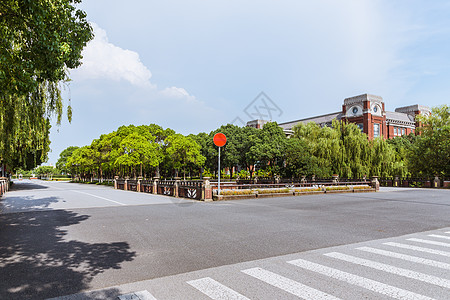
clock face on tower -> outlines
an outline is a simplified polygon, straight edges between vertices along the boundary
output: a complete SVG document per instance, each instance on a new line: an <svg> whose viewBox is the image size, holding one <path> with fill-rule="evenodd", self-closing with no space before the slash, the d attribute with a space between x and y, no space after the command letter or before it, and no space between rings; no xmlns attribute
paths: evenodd
<svg viewBox="0 0 450 300"><path fill-rule="evenodd" d="M346 116L349 117L354 117L361 116L362 114L362 107L358 105L354 105L347 108L346 112Z"/></svg>

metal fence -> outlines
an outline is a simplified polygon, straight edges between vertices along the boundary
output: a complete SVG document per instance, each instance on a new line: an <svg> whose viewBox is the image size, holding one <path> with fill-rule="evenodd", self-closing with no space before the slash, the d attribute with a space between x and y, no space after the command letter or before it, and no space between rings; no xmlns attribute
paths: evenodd
<svg viewBox="0 0 450 300"><path fill-rule="evenodd" d="M203 182L201 181L180 181L178 188L178 196L181 197L186 198L195 199L199 200L202 199L202 192Z"/></svg>

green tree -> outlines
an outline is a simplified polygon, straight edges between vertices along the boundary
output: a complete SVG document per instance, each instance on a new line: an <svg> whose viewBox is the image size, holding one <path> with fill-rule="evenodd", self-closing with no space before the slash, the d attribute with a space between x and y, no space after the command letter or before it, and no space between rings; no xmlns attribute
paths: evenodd
<svg viewBox="0 0 450 300"><path fill-rule="evenodd" d="M116 159L115 164L125 166L132 167L133 169L134 177L136 177L136 166L140 165L140 176L142 176L142 165L149 165L153 167L159 166L160 161L160 157L157 152L158 148L157 144L153 142L155 138L148 132L137 133L139 132L134 132L126 136L122 141L119 148L120 154Z"/></svg>
<svg viewBox="0 0 450 300"><path fill-rule="evenodd" d="M421 127L418 128L420 135L410 149L408 159L411 172L418 176L433 176L436 174L443 176L450 176L450 108L447 104L441 106L432 108L431 114L428 116L418 116L417 121L421 122Z"/></svg>
<svg viewBox="0 0 450 300"><path fill-rule="evenodd" d="M79 176L85 180L93 175L92 171L94 170L94 161L93 159L94 153L93 149L89 146L84 146L74 150L72 154L67 160L66 167L70 168L72 174L79 174Z"/></svg>
<svg viewBox="0 0 450 300"><path fill-rule="evenodd" d="M0 91L0 160L12 168L19 166L29 168L46 159L49 147L50 116L56 115L58 124L61 120L63 106L61 92L61 86L69 80L68 70L78 67L81 62L81 50L92 37L92 30L86 19L85 13L74 7L80 0L66 0L54 1L38 0L34 1L2 0L0 6ZM69 104L67 114L71 120L71 109Z"/></svg>
<svg viewBox="0 0 450 300"><path fill-rule="evenodd" d="M201 155L200 147L195 140L189 137L186 137L180 134L174 134L166 138L168 146L166 150L167 155L169 160L171 164L175 170L175 176L178 177L178 173L182 168L184 175L184 179L186 174L186 167L190 164L197 166L202 166L205 161L205 157Z"/></svg>
<svg viewBox="0 0 450 300"><path fill-rule="evenodd" d="M56 164L56 167L62 172L67 173L69 172L69 168L66 167L67 160L72 154L75 150L79 148L78 146L69 146L60 153L60 156Z"/></svg>

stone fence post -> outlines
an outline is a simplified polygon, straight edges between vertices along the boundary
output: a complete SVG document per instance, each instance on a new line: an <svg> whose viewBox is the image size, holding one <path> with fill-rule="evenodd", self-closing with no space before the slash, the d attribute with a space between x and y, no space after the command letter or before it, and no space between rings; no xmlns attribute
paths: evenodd
<svg viewBox="0 0 450 300"><path fill-rule="evenodd" d="M178 189L180 185L180 179L182 178L178 177L173 178L175 179L174 188L174 196L178 198L179 196L179 191Z"/></svg>
<svg viewBox="0 0 450 300"><path fill-rule="evenodd" d="M158 192L158 184L159 178L157 175L155 178L154 176L153 185L153 194L157 194Z"/></svg>
<svg viewBox="0 0 450 300"><path fill-rule="evenodd" d="M212 201L212 190L211 186L210 181L209 182L210 177L203 177L202 192L202 200L207 201Z"/></svg>
<svg viewBox="0 0 450 300"><path fill-rule="evenodd" d="M394 185L394 187L398 187L400 184L399 176L397 174L394 179L393 187Z"/></svg>
<svg viewBox="0 0 450 300"><path fill-rule="evenodd" d="M119 176L114 176L114 189L117 189L118 188L117 184L118 185L117 181L119 178Z"/></svg>
<svg viewBox="0 0 450 300"><path fill-rule="evenodd" d="M127 191L128 189L128 181L129 177L127 175L124 182L124 190Z"/></svg>
<svg viewBox="0 0 450 300"><path fill-rule="evenodd" d="M338 181L339 176L337 174L333 174L332 177L332 183L337 183Z"/></svg>
<svg viewBox="0 0 450 300"><path fill-rule="evenodd" d="M438 176L439 175L435 175L435 177L433 183L433 187L436 188L440 187L440 180Z"/></svg>
<svg viewBox="0 0 450 300"><path fill-rule="evenodd" d="M137 192L141 192L142 188L141 190L141 182L143 178L144 177L138 177L137 186Z"/></svg>
<svg viewBox="0 0 450 300"><path fill-rule="evenodd" d="M372 179L372 186L377 192L379 189L379 185L378 176L373 176Z"/></svg>

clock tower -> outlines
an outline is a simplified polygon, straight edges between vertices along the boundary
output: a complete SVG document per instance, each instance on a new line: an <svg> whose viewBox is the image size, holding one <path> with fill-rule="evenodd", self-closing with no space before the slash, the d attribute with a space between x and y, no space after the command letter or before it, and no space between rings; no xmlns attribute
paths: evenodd
<svg viewBox="0 0 450 300"><path fill-rule="evenodd" d="M367 134L370 140L371 139L382 136L387 137L385 105L382 97L368 94L364 94L362 95L346 98L342 107L342 120L357 124L361 131Z"/></svg>

